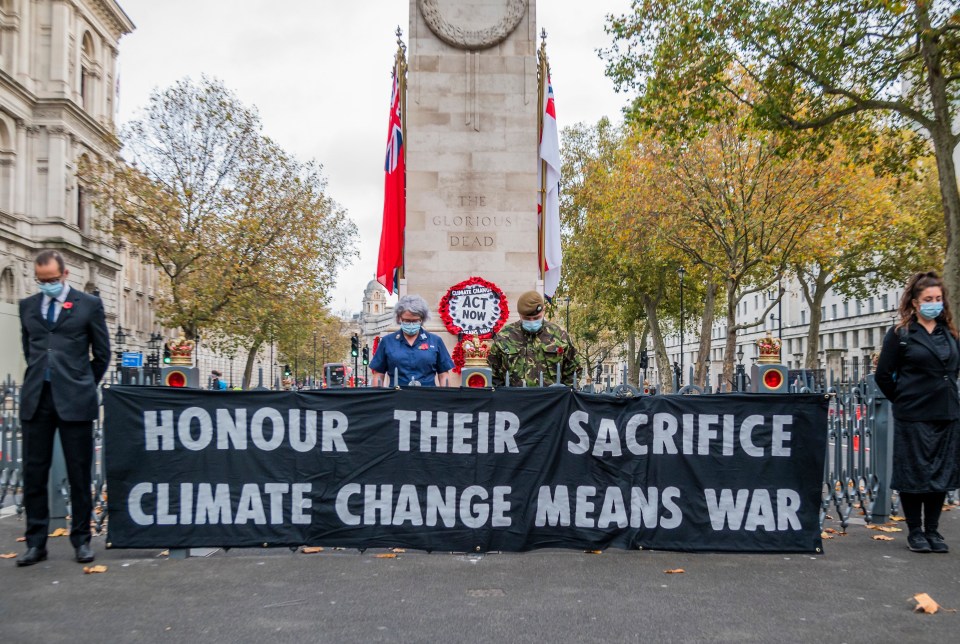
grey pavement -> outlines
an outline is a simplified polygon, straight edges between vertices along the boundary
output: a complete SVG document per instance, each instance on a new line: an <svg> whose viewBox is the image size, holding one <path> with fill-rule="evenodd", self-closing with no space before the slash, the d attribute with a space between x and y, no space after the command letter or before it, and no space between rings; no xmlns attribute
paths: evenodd
<svg viewBox="0 0 960 644"><path fill-rule="evenodd" d="M104 537L94 537L97 564L107 565L107 573L84 575L66 538L49 539L50 560L29 568L17 568L13 560L0 560L0 641L9 644L24 642L629 642L948 642L960 639L960 613L912 613L912 595L924 591L946 608L960 608L960 508L943 514L941 531L956 551L948 555L916 554L906 551L905 532L892 533L894 541L876 541L860 519L846 534L825 542L825 554L708 554L611 550L598 554L559 550L481 555L404 552L393 558L377 558L387 550L333 550L310 555L283 549L237 549L177 560L155 550L104 550ZM22 521L11 515L0 519L0 553L21 552ZM664 570L682 568L684 574L665 574Z"/></svg>

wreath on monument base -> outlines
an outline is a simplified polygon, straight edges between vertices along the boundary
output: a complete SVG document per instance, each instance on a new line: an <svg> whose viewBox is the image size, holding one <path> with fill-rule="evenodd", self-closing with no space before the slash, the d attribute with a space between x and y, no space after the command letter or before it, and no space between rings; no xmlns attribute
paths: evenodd
<svg viewBox="0 0 960 644"><path fill-rule="evenodd" d="M451 357L455 365L454 372L460 374L465 362L463 346L464 335L476 336L480 339L490 339L503 328L509 316L509 308L507 298L501 289L495 284L477 276L473 276L451 287L439 302L438 311L445 327L449 333L458 336L458 341L453 349ZM465 291L472 288L485 297L495 299L492 312L495 317L491 326L482 330L472 329L465 330L455 318L459 314L457 298Z"/></svg>

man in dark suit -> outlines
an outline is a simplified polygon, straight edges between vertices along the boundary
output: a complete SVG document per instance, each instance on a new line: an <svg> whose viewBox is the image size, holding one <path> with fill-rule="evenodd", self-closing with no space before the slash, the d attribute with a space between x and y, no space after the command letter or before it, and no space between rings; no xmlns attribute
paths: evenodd
<svg viewBox="0 0 960 644"><path fill-rule="evenodd" d="M79 563L93 562L94 556L90 543L90 522L92 511L91 480L93 452L93 421L98 415L97 384L104 375L110 358L109 339L103 304L99 298L70 288L66 283L68 272L60 252L45 249L35 259L35 278L41 292L20 301L22 343L27 366L20 398L20 417L22 424L24 459L24 497L27 551L17 560L17 566L28 566L47 559L46 543L49 527L49 513L47 487L55 434L59 428L71 492L72 516L70 538Z"/></svg>

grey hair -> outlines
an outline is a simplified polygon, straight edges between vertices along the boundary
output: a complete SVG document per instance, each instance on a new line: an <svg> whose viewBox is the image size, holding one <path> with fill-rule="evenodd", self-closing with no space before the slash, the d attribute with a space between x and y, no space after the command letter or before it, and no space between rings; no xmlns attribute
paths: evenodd
<svg viewBox="0 0 960 644"><path fill-rule="evenodd" d="M400 297L395 307L395 317L397 322L400 323L400 316L405 312L419 316L424 324L429 318L429 307L427 303L420 295L408 295Z"/></svg>

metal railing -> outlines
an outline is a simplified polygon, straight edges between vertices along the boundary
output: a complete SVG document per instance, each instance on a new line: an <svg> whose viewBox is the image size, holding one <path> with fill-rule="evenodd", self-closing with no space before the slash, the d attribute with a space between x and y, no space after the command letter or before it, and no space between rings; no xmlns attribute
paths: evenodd
<svg viewBox="0 0 960 644"><path fill-rule="evenodd" d="M791 386L792 393L822 393L829 398L827 425L827 451L824 464L820 517L821 525L832 511L844 530L856 512L861 514L867 522L882 523L897 513L898 500L890 485L892 470L893 426L892 406L879 390L869 374L858 382L847 382L830 374L825 390L814 384L819 391L814 391L798 378ZM19 385L8 376L0 389L0 508L13 506L18 516L23 514L22 442L19 415ZM92 525L99 535L107 517L108 497L102 455L102 425L98 419L94 424L94 454L92 486L95 497ZM61 456L59 463L55 457L51 471L51 525L67 516L70 502L66 472ZM611 386L590 388L593 392L618 397L634 397L648 394L628 385ZM686 386L677 395L705 393L699 387ZM948 502L955 503L958 497L956 489L948 494Z"/></svg>

